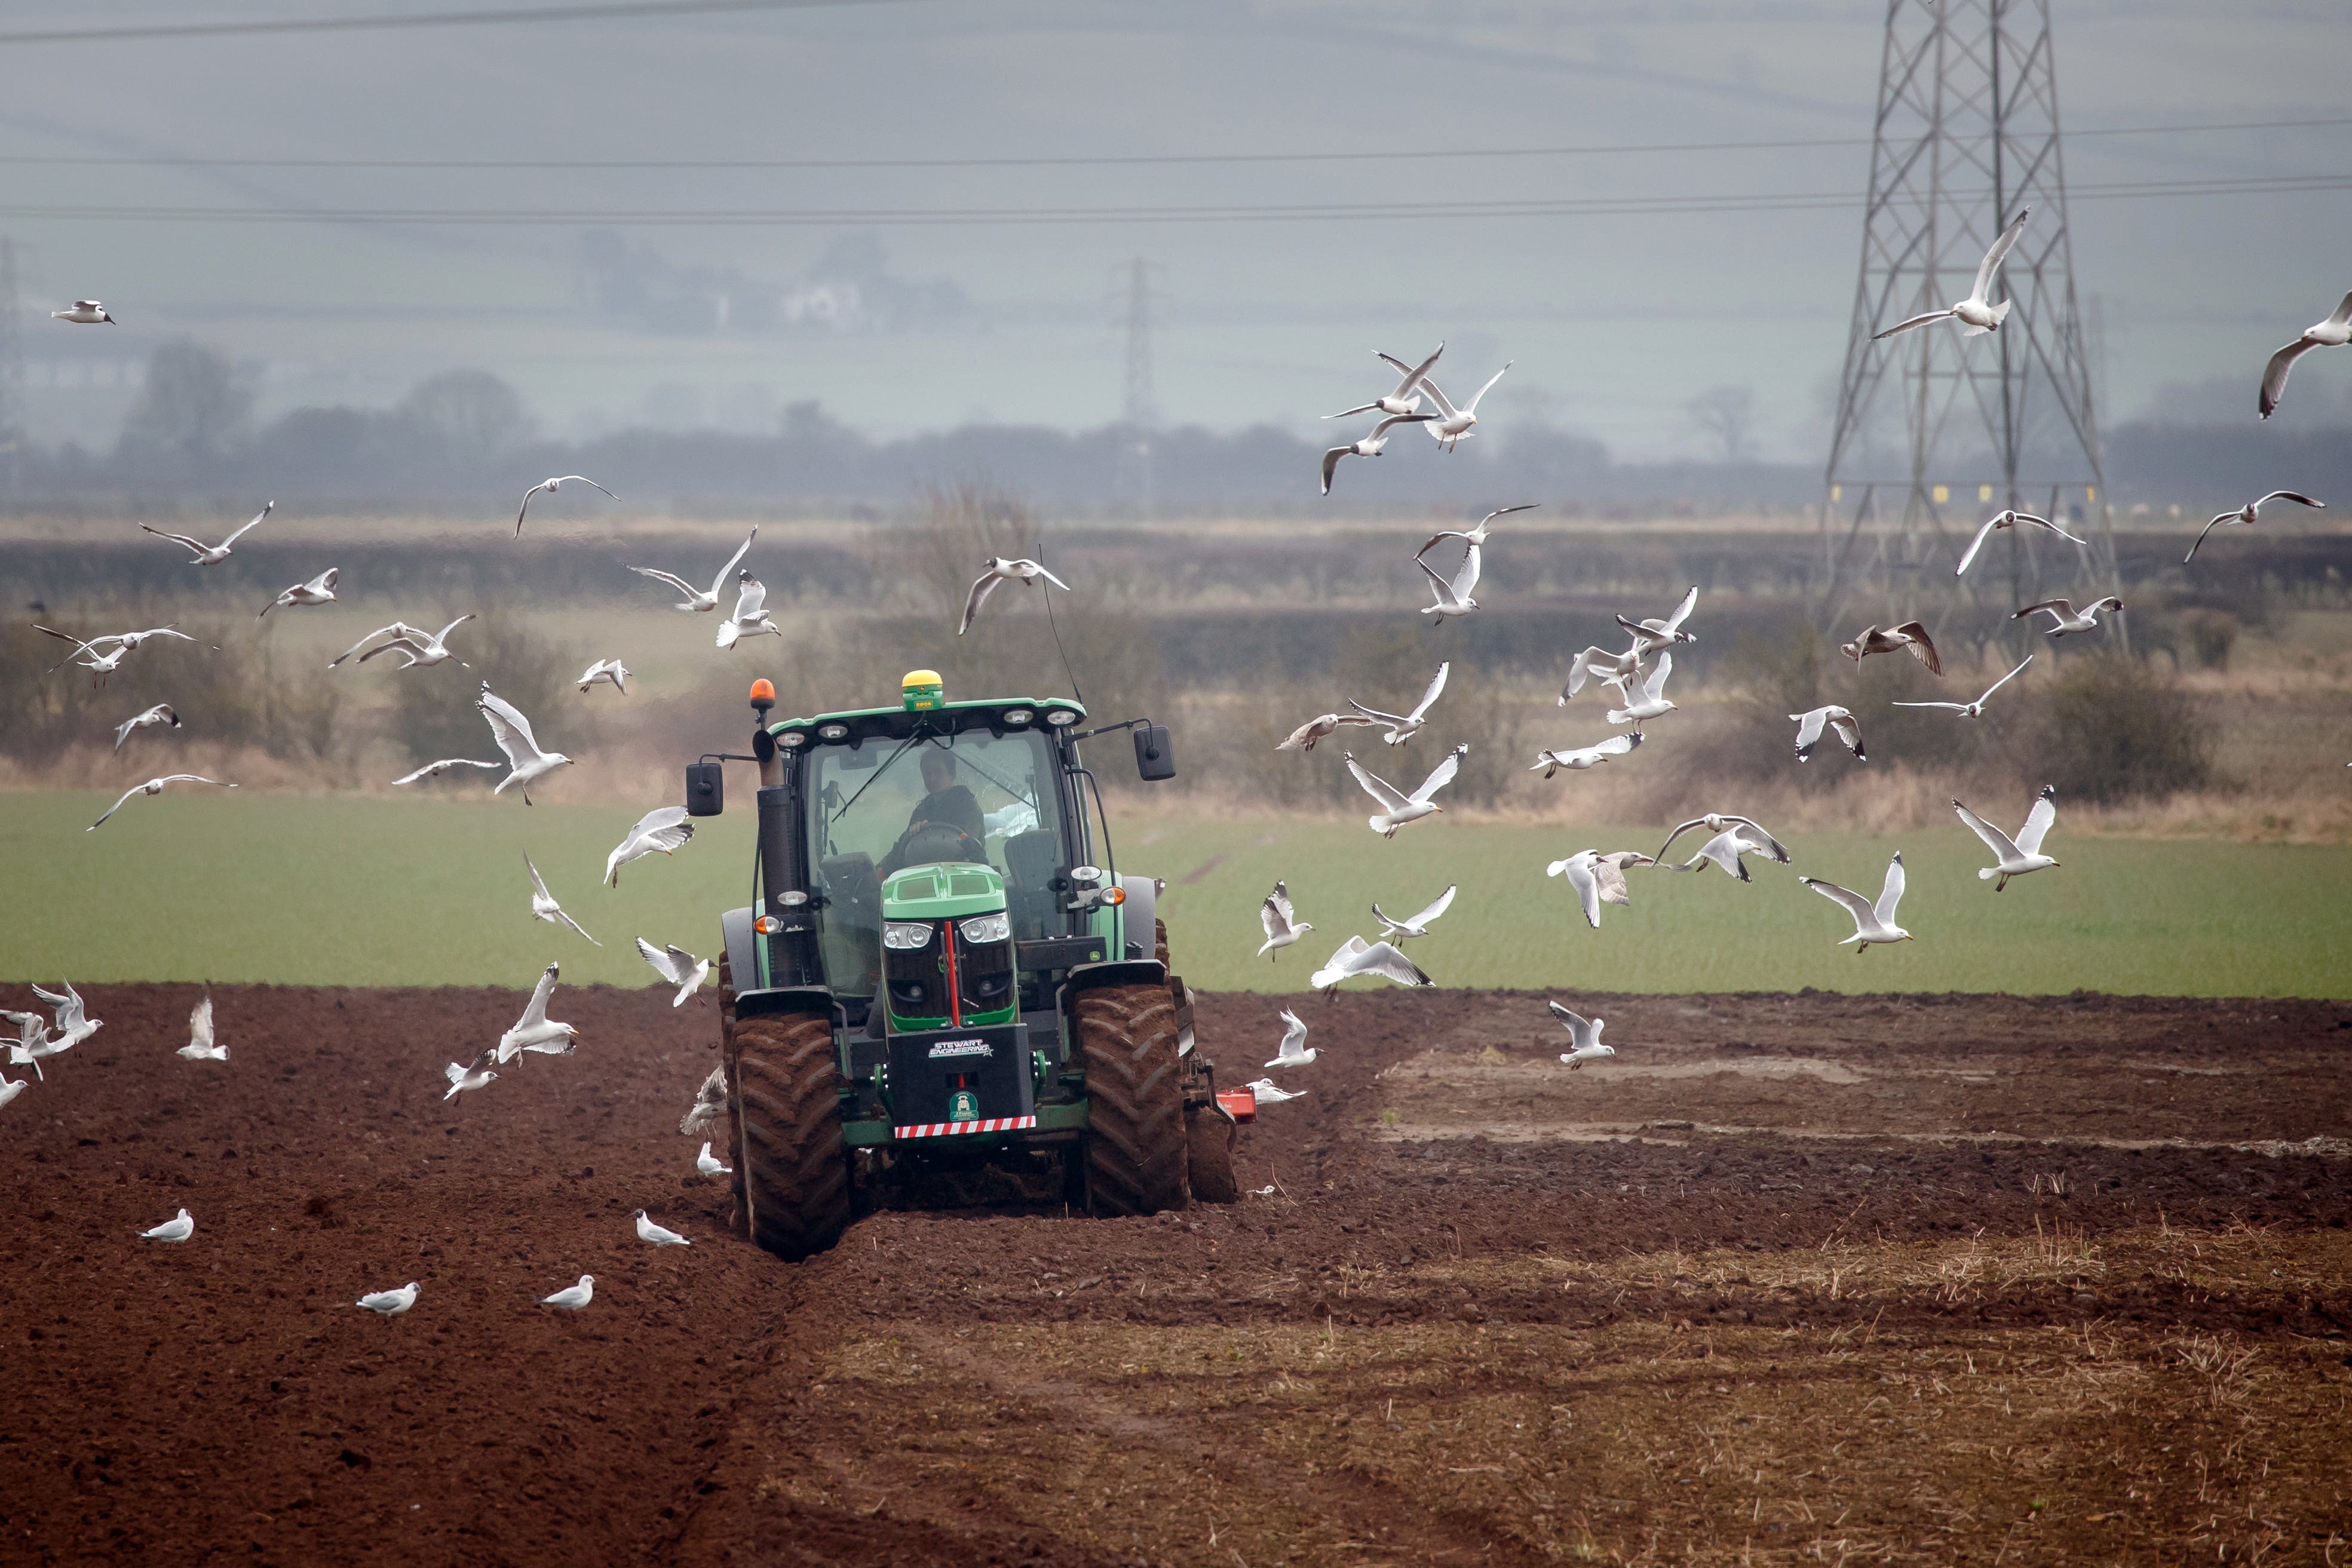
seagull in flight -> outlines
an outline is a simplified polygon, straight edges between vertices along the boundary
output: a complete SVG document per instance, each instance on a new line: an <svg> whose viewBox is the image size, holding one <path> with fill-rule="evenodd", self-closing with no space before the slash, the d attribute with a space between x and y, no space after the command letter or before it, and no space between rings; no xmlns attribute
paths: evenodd
<svg viewBox="0 0 2352 1568"><path fill-rule="evenodd" d="M117 738L114 748L118 753L130 734L135 730L157 725L166 725L173 728L182 727L182 722L169 703L158 703L115 727Z"/></svg>
<svg viewBox="0 0 2352 1568"><path fill-rule="evenodd" d="M1320 466L1320 494L1328 497L1339 461L1348 456L1376 457L1383 455L1390 431L1398 424L1407 423L1427 423L1435 416L1419 413L1388 414L1381 420L1368 435L1351 443L1328 449L1323 455Z"/></svg>
<svg viewBox="0 0 2352 1568"><path fill-rule="evenodd" d="M225 1061L228 1059L227 1049L215 1042L213 1002L207 991L190 1014L191 1041L174 1053L186 1060Z"/></svg>
<svg viewBox="0 0 2352 1568"><path fill-rule="evenodd" d="M469 612L450 622L436 634L398 621L371 632L329 664L328 668L335 668L357 653L360 664L385 653L398 652L403 657L402 670L436 665L455 658L445 639L459 626L477 618ZM379 636L389 639L363 653L360 651ZM462 660L457 662L464 668L471 668Z"/></svg>
<svg viewBox="0 0 2352 1568"><path fill-rule="evenodd" d="M1483 398L1512 366L1507 362L1460 409L1450 402L1435 382L1424 375L1422 382L1438 407L1441 416L1432 423L1432 434L1448 452L1452 451L1461 439L1469 434L1477 422L1475 409Z"/></svg>
<svg viewBox="0 0 2352 1568"><path fill-rule="evenodd" d="M1444 914L1454 902L1458 888L1450 884L1436 900L1416 914L1402 920L1388 917L1374 902L1370 910L1382 927L1381 935L1384 940L1401 941L1428 936L1428 926Z"/></svg>
<svg viewBox="0 0 2352 1568"><path fill-rule="evenodd" d="M163 637L194 643L200 641L170 626L101 636L86 641L36 622L35 631L74 644L74 652L47 673L52 673L68 664L77 664L100 677L94 684L103 685L103 677L118 669L126 656L149 641Z"/></svg>
<svg viewBox="0 0 2352 1568"><path fill-rule="evenodd" d="M667 983L677 988L673 1002L673 1008L681 1006L699 990L712 967L709 960L698 960L691 954L673 945L659 949L640 936L635 945L640 956Z"/></svg>
<svg viewBox="0 0 2352 1568"><path fill-rule="evenodd" d="M1409 367L1383 351L1376 356L1397 370L1402 377L1395 391L1370 402L1322 417L1326 419L1346 417L1376 411L1388 415L1408 416L1418 413L1421 401L1416 390L1444 350L1444 344L1442 340L1437 349L1417 367Z"/></svg>
<svg viewBox="0 0 2352 1568"><path fill-rule="evenodd" d="M1277 1103L1302 1097L1305 1092L1283 1090L1269 1078L1263 1077L1245 1085L1256 1102L1264 1103ZM1270 1193L1276 1189L1270 1186L1261 1190L1265 1193Z"/></svg>
<svg viewBox="0 0 2352 1568"><path fill-rule="evenodd" d="M2005 299L1997 304L1990 303L1990 294L1996 275L2020 235L2030 214L2031 207L2022 210L2010 226L1997 238L1979 264L1969 296L1949 307L1914 317L1874 335L1874 341L1948 319L1962 322L1961 336L1970 337L1996 331L2006 319L2013 301Z"/></svg>
<svg viewBox="0 0 2352 1568"><path fill-rule="evenodd" d="M2028 655L2026 659L1990 685L1973 702L1963 704L1946 701L1918 702L1896 702L1890 705L1896 706L1948 710L1961 716L1973 719L1981 716L1985 702L2004 685L2012 679L2032 662L2034 655Z"/></svg>
<svg viewBox="0 0 2352 1568"><path fill-rule="evenodd" d="M557 494L563 484L575 482L587 485L617 500L617 497L604 486L583 476L572 475L548 477L526 492L518 513L515 537L519 538L522 531L524 520L531 498L540 493Z"/></svg>
<svg viewBox="0 0 2352 1568"><path fill-rule="evenodd" d="M139 1233L142 1239L167 1243L184 1243L191 1238L194 1229L194 1222L189 1209L181 1207L173 1218Z"/></svg>
<svg viewBox="0 0 2352 1568"><path fill-rule="evenodd" d="M418 1282L412 1281L397 1289L372 1292L358 1299L354 1305L388 1318L404 1313L414 1306L420 1288Z"/></svg>
<svg viewBox="0 0 2352 1568"><path fill-rule="evenodd" d="M1373 726L1379 721L1359 714L1327 714L1307 721L1274 748L1278 751L1311 751L1318 741L1327 737L1344 726Z"/></svg>
<svg viewBox="0 0 2352 1568"><path fill-rule="evenodd" d="M1315 1061L1318 1053L1316 1050L1304 1048L1308 1027L1286 1008L1278 1014L1287 1027L1278 1045L1276 1057L1264 1065L1268 1068L1305 1066Z"/></svg>
<svg viewBox="0 0 2352 1568"><path fill-rule="evenodd" d="M1541 503L1528 503L1505 507L1489 512L1475 528L1468 530L1444 530L1434 535L1416 551L1416 555L1424 554L1443 539L1458 538L1472 546L1482 547L1487 542L1493 522L1500 517L1535 508Z"/></svg>
<svg viewBox="0 0 2352 1568"><path fill-rule="evenodd" d="M1347 979L1360 976L1376 976L1410 988L1432 987L1435 982L1409 959L1402 950L1387 941L1369 945L1360 936L1351 936L1321 969L1309 976L1311 988L1336 997L1336 988Z"/></svg>
<svg viewBox="0 0 2352 1568"><path fill-rule="evenodd" d="M692 838L695 829L685 806L674 806L656 809L639 819L607 859L605 884L616 888L618 870L624 865L656 852L670 854Z"/></svg>
<svg viewBox="0 0 2352 1568"><path fill-rule="evenodd" d="M1608 710L1603 716L1612 725L1633 724L1637 732L1641 724L1675 710L1677 705L1663 696L1663 689L1673 670L1673 653L1661 653L1654 668L1644 679L1631 675L1607 678L1603 682L1617 693L1622 706Z"/></svg>
<svg viewBox="0 0 2352 1568"><path fill-rule="evenodd" d="M1619 625L1633 635L1633 644L1627 656L1636 663L1652 651L1679 643L1696 643L1696 635L1683 629L1683 624L1695 608L1699 591L1697 585L1693 585L1671 614L1664 618L1648 618L1637 622L1619 613L1615 618Z"/></svg>
<svg viewBox="0 0 2352 1568"><path fill-rule="evenodd" d="M395 787L404 786L434 778L458 767L469 767L494 769L506 765L499 762L464 758L447 758L431 762L392 782Z"/></svg>
<svg viewBox="0 0 2352 1568"><path fill-rule="evenodd" d="M1829 705L1801 714L1792 714L1788 716L1800 725L1794 749L1798 760L1809 761L1826 728L1860 760L1866 760L1859 723L1854 715L1843 706Z"/></svg>
<svg viewBox="0 0 2352 1568"><path fill-rule="evenodd" d="M1905 891L1906 878L1902 858L1898 850L1890 862L1881 894L1874 905L1847 888L1811 877L1800 878L1801 883L1841 905L1853 920L1856 933L1837 944L1857 943L1857 956L1873 945L1886 945L1913 939L1911 934L1895 924L1896 910Z"/></svg>
<svg viewBox="0 0 2352 1568"><path fill-rule="evenodd" d="M2240 508L2214 516L2200 532L2184 559L2184 565L2191 561L2210 533L2217 527L2252 525L2255 523L2261 507L2273 500L2288 500L2314 509L2325 509L2325 504L2305 495L2289 490L2275 490Z"/></svg>
<svg viewBox="0 0 2352 1568"><path fill-rule="evenodd" d="M85 831L93 831L118 811L123 804L134 797L143 795L152 796L160 794L167 786L175 783L195 783L234 789L236 785L193 774L174 774L151 779L124 792L112 806Z"/></svg>
<svg viewBox="0 0 2352 1568"><path fill-rule="evenodd" d="M37 1052L41 1056L59 1054L94 1035L104 1021L88 1018L86 1003L69 982L61 980L62 993L52 993L35 984L32 988L37 998L52 1008L55 1034Z"/></svg>
<svg viewBox="0 0 2352 1568"><path fill-rule="evenodd" d="M32 1066L37 1080L45 1082L46 1074L39 1063L43 1058L59 1053L69 1047L55 1043L49 1038L47 1023L36 1013L0 1009L0 1018L15 1022L19 1028L19 1039L7 1042L9 1066Z"/></svg>
<svg viewBox="0 0 2352 1568"><path fill-rule="evenodd" d="M460 1093L479 1090L497 1079L499 1074L480 1064L483 1059L478 1059L472 1071L457 1062L449 1062L445 1068L445 1076L449 1085L444 1095L445 1103Z"/></svg>
<svg viewBox="0 0 2352 1568"><path fill-rule="evenodd" d="M1465 743L1446 755L1411 795L1405 795L1365 769L1349 753L1346 758L1348 769L1363 789L1382 808L1368 819L1371 830L1391 839L1399 828L1444 809L1433 803L1433 795L1452 782L1468 748Z"/></svg>
<svg viewBox="0 0 2352 1568"><path fill-rule="evenodd" d="M1866 627L1854 640L1840 645L1840 652L1858 664L1867 656L1906 649L1933 674L1940 677L1943 672L1938 653L1925 625L1915 620L1882 631L1874 624Z"/></svg>
<svg viewBox="0 0 2352 1568"><path fill-rule="evenodd" d="M1422 609L1421 614L1436 616L1435 624L1442 625L1445 618L1465 616L1479 608L1473 595L1482 571L1482 549L1475 544L1467 548L1463 560L1451 581L1441 576L1420 557L1415 556L1415 563L1430 580L1436 602Z"/></svg>
<svg viewBox="0 0 2352 1568"><path fill-rule="evenodd" d="M732 1174L732 1168L712 1155L710 1141L704 1141L696 1160L696 1168L700 1175L709 1177Z"/></svg>
<svg viewBox="0 0 2352 1568"><path fill-rule="evenodd" d="M718 626L715 644L721 649L731 648L744 637L772 634L782 636L781 630L763 608L767 591L763 583L746 568L738 572L739 588L737 603L731 615Z"/></svg>
<svg viewBox="0 0 2352 1568"><path fill-rule="evenodd" d="M2012 509L2004 509L1981 526L1961 556L1955 570L1955 577L1964 575L1987 539L1993 532L2008 530L2021 526L2039 528L2078 545L2087 545L2087 540L2074 535L2050 519Z"/></svg>
<svg viewBox="0 0 2352 1568"><path fill-rule="evenodd" d="M593 945L602 946L562 908L559 904L549 893L528 852L525 852L526 865L532 882L531 913L534 918L568 926Z"/></svg>
<svg viewBox="0 0 2352 1568"><path fill-rule="evenodd" d="M1597 1018L1589 1020L1556 1001L1547 1001L1548 1009L1570 1031L1572 1050L1559 1058L1573 1071L1580 1070L1585 1062L1615 1056L1613 1049L1600 1042L1600 1036L1605 1021Z"/></svg>
<svg viewBox="0 0 2352 1568"><path fill-rule="evenodd" d="M1630 907L1631 898L1623 873L1626 866L1654 864L1654 858L1633 852L1602 852L1588 849L1547 865L1547 877L1566 876L1579 900L1590 925L1597 929L1600 925L1600 904L1609 903Z"/></svg>
<svg viewBox="0 0 2352 1568"><path fill-rule="evenodd" d="M51 312L51 318L75 324L118 324L99 300L77 300L70 309Z"/></svg>
<svg viewBox="0 0 2352 1568"><path fill-rule="evenodd" d="M626 692L625 682L631 674L618 658L595 661L579 677L576 684L581 692L585 693L596 683L611 684L625 695Z"/></svg>
<svg viewBox="0 0 2352 1568"><path fill-rule="evenodd" d="M509 772L493 792L501 794L509 786L520 786L527 805L530 803L530 786L562 767L573 763L573 759L562 753L541 751L537 742L530 720L509 703L492 693L485 680L476 705L489 725L498 746L507 758Z"/></svg>
<svg viewBox="0 0 2352 1568"><path fill-rule="evenodd" d="M1677 865L1660 862L1664 869L1702 873L1710 864L1717 866L1741 883L1752 882L1752 878L1743 863L1743 857L1750 853L1770 853L1745 827L1734 826L1725 830L1703 844L1692 858Z"/></svg>
<svg viewBox="0 0 2352 1568"><path fill-rule="evenodd" d="M958 636L964 635L982 608L1001 583L1013 580L1026 585L1042 581L1067 592L1070 587L1037 561L1024 558L1013 559L991 557L982 575L971 584L958 630Z"/></svg>
<svg viewBox="0 0 2352 1568"><path fill-rule="evenodd" d="M657 1247L679 1247L691 1245L688 1238L651 1221L647 1210L641 1208L633 1217L636 1234L640 1239Z"/></svg>
<svg viewBox="0 0 2352 1568"><path fill-rule="evenodd" d="M709 589L706 591L670 573L645 567L629 567L630 571L670 585L688 597L672 608L684 612L705 612L716 610L724 589L757 537L758 528L755 524L743 543L715 577Z"/></svg>
<svg viewBox="0 0 2352 1568"><path fill-rule="evenodd" d="M1759 824L1744 816L1724 813L1707 813L1681 823L1675 828L1654 859L1663 861L1667 851L1684 832L1702 828L1717 834L1732 827L1743 829L1755 848L1780 863L1790 863L1790 852Z"/></svg>
<svg viewBox="0 0 2352 1568"><path fill-rule="evenodd" d="M228 558L236 540L265 519L275 509L273 500L246 524L236 529L217 545L209 545L191 537L160 530L143 523L140 525L142 530L183 546L194 552L194 559L186 564L200 566L215 565Z"/></svg>
<svg viewBox="0 0 2352 1568"><path fill-rule="evenodd" d="M266 617L271 609L283 607L313 606L336 601L334 590L340 569L331 567L310 580L290 586L257 614L257 620Z"/></svg>
<svg viewBox="0 0 2352 1568"><path fill-rule="evenodd" d="M1638 730L1614 736L1584 748L1540 750L1528 771L1541 771L1547 779L1552 779L1558 769L1588 770L1614 757L1627 755L1643 743L1645 737Z"/></svg>
<svg viewBox="0 0 2352 1568"><path fill-rule="evenodd" d="M574 1051L578 1030L571 1024L550 1021L546 1013L559 974L560 965L551 962L545 967L520 1019L503 1034L495 1050L495 1062L502 1066L524 1051L551 1055L571 1055Z"/></svg>
<svg viewBox="0 0 2352 1568"><path fill-rule="evenodd" d="M2050 612L2054 619L2046 630L2049 636L2054 640L2069 634L2095 631L2101 612L2122 612L2126 606L2119 597L2109 595L2094 601L2079 612L2074 610L2070 600L2063 597L2051 599L2024 608L2016 612L2012 619L2021 619L2040 612Z"/></svg>
<svg viewBox="0 0 2352 1568"><path fill-rule="evenodd" d="M2259 416L2266 421L2279 404L2293 366L2301 356L2317 348L2345 346L2352 341L2352 293L2347 293L2332 315L2304 331L2295 341L2277 350L2267 362L2258 399Z"/></svg>
<svg viewBox="0 0 2352 1568"><path fill-rule="evenodd" d="M1426 714L1444 688L1450 670L1449 661L1442 663L1420 701L1409 714L1398 716L1373 709L1351 700L1349 706L1357 712L1376 724L1387 727L1384 741L1391 746L1406 744L1426 726Z"/></svg>
<svg viewBox="0 0 2352 1568"><path fill-rule="evenodd" d="M1606 684L1621 684L1623 677L1637 674L1647 648L1638 635L1634 645L1622 653L1613 653L1596 645L1589 646L1572 659L1567 682L1558 699L1557 706L1565 706L1591 679Z"/></svg>
<svg viewBox="0 0 2352 1568"><path fill-rule="evenodd" d="M1314 929L1312 924L1296 919L1292 903L1284 882L1277 880L1273 892L1261 904L1260 916L1265 938L1256 956L1266 956L1277 953L1279 949L1296 944L1306 932Z"/></svg>
<svg viewBox="0 0 2352 1568"><path fill-rule="evenodd" d="M2042 843L2055 820L2054 786L2044 787L2014 841L1955 799L1952 803L1961 821L1971 829L1996 856L1996 865L1978 871L1980 880L1996 880L1996 892L2004 891L2008 879L2061 864L2042 852Z"/></svg>
<svg viewBox="0 0 2352 1568"><path fill-rule="evenodd" d="M555 1307L567 1312L578 1312L589 1305L593 1298L593 1275L583 1273L575 1284L542 1299L541 1303Z"/></svg>

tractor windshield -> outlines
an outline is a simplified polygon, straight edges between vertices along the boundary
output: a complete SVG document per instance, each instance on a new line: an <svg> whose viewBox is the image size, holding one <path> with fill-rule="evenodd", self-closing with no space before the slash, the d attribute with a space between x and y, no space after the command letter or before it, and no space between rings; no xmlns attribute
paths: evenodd
<svg viewBox="0 0 2352 1568"><path fill-rule="evenodd" d="M810 758L810 847L817 890L824 894L818 932L825 975L837 994L870 996L878 983L881 955L881 880L909 865L940 862L986 862L1003 875L1017 940L1043 937L1055 904L1047 883L1066 862L1049 737L1031 731L995 736L982 730L950 736L926 736L907 746L873 737L857 748L836 745L818 747Z"/></svg>

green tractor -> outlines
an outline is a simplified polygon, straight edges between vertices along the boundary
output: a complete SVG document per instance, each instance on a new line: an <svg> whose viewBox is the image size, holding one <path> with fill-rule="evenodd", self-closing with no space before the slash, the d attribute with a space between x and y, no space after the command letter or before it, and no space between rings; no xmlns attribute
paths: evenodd
<svg viewBox="0 0 2352 1568"><path fill-rule="evenodd" d="M751 757L707 758L688 767L687 805L700 817L722 810L721 761L757 761L760 775L754 904L724 914L720 988L723 1068L734 1153L735 1222L740 1233L789 1260L824 1250L883 1189L961 1189L1041 1186L1097 1216L1139 1215L1237 1197L1230 1157L1236 1123L1193 1036L1192 993L1171 971L1152 878L1118 874L1099 790L1078 749L1094 735L1131 731L1139 776L1151 782L1174 777L1168 732L1142 719L1088 730L1081 702L1022 698L949 702L934 672L906 675L899 706L772 722L772 686L756 682Z"/></svg>

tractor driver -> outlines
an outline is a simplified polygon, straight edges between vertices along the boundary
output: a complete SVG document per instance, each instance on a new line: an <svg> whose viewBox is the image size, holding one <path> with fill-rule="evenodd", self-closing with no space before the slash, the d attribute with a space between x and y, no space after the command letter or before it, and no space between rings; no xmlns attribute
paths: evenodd
<svg viewBox="0 0 2352 1568"><path fill-rule="evenodd" d="M925 828L946 829L962 833L970 841L950 857L925 854L929 858L979 858L985 831L982 814L971 789L956 781L957 765L953 754L945 748L927 746L920 756L920 773L927 794L911 810L908 828L877 872L887 877L908 863L908 849ZM933 841L946 837L942 833L932 833Z"/></svg>

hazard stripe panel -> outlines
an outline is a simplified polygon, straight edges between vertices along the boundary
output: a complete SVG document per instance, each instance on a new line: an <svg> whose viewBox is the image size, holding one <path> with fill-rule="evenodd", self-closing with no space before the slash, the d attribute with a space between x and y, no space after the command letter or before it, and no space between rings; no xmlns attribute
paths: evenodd
<svg viewBox="0 0 2352 1568"><path fill-rule="evenodd" d="M895 1136L903 1139L1027 1129L1036 1126L1037 1117L1034 1114L948 1123L903 1125L894 1129Z"/></svg>

